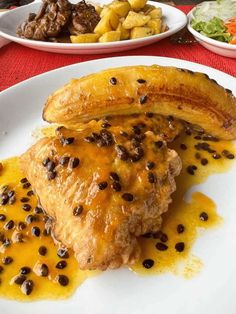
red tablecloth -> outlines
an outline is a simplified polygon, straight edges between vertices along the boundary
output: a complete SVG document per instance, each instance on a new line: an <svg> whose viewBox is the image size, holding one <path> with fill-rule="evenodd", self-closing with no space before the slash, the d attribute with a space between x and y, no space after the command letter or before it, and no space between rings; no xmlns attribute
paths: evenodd
<svg viewBox="0 0 236 314"><path fill-rule="evenodd" d="M1 49L0 50L0 90L3 90L19 82L36 75L53 69L72 64L95 59L115 56L138 55L146 55L172 57L199 63L218 69L234 76L236 76L236 59L228 58L217 55L207 50L198 44L182 45L171 43L169 38L155 44L145 47L119 53L96 55L69 55L57 54L39 51L22 46L15 43L11 43ZM180 9L186 13L193 7L190 6L179 6Z"/></svg>

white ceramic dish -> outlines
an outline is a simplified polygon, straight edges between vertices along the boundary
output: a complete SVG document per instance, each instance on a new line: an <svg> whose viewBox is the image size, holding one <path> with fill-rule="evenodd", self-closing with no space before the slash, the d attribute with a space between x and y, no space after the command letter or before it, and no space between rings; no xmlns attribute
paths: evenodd
<svg viewBox="0 0 236 314"><path fill-rule="evenodd" d="M57 53L76 54L94 54L109 53L133 49L151 44L159 41L177 32L185 26L187 22L187 18L185 14L179 10L171 6L156 2L150 1L148 3L162 8L164 17L169 29L169 30L163 33L144 38L124 41L105 43L74 44L66 43L55 43L36 41L21 38L16 35L16 30L17 26L27 19L29 12L37 12L40 6L40 2L38 1L28 5L17 8L6 13L0 17L0 36L28 47L40 50ZM101 5L110 3L112 0L100 0L99 3ZM71 2L78 2L79 1L73 0Z"/></svg>
<svg viewBox="0 0 236 314"><path fill-rule="evenodd" d="M187 18L188 16L188 22L187 27L188 29L199 43L207 49L217 54L227 57L236 58L236 45L226 43L215 40L207 37L201 34L195 30L191 27L191 22L193 18L193 12L195 8L194 8L188 13Z"/></svg>
<svg viewBox="0 0 236 314"><path fill-rule="evenodd" d="M70 299L61 301L44 301L29 303L21 303L0 299L0 314L47 314L51 313L62 314L68 313L73 314L154 314L158 313L169 314L235 314L236 304L235 292L236 288L236 230L235 226L236 212L235 188L236 184L236 165L230 171L220 175L211 176L205 183L191 189L203 192L214 199L217 205L219 214L225 219L221 227L209 231L198 239L193 249L193 253L200 257L204 264L202 272L192 279L188 280L169 274L158 276L140 277L125 268L106 272L85 282ZM52 71L25 81L6 90L0 94L0 159L19 154L25 151L31 142L31 131L43 124L41 117L42 107L49 94L73 78L83 76L106 68L130 65L150 65L155 64L180 67L195 71L204 72L223 86L232 90L236 96L236 79L224 73L202 65L181 60L161 57L132 56L128 57L102 59L73 65Z"/></svg>

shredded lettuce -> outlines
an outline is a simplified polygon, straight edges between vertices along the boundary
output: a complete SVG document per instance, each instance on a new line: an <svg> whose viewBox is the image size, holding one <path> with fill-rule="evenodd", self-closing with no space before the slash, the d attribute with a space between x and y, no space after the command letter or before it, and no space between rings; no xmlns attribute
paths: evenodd
<svg viewBox="0 0 236 314"><path fill-rule="evenodd" d="M216 1L207 1L200 4L196 6L195 10L193 12L193 16L195 20L207 22L208 21L215 17L217 17L223 20L224 21L235 16L236 16L236 0L220 0Z"/></svg>
<svg viewBox="0 0 236 314"><path fill-rule="evenodd" d="M217 17L213 17L212 19L206 22L204 21L199 21L196 19L192 19L191 24L192 28L194 29L203 35L204 35L210 38L223 42L229 42L232 40L232 36L227 31L227 29L224 24L223 20Z"/></svg>

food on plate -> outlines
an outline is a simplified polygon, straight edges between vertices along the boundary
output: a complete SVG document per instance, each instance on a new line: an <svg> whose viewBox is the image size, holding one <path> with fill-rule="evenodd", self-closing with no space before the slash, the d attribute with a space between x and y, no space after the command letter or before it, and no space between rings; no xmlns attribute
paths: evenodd
<svg viewBox="0 0 236 314"><path fill-rule="evenodd" d="M87 4L84 0L74 5L67 0L44 0L38 13L30 13L28 19L17 28L17 33L20 37L34 40L58 42L84 43L107 42L125 40L155 35L165 31L168 29L166 24L163 20L162 12L160 8L147 4L147 0L131 0L129 1L115 0L109 4L102 7L98 5Z"/></svg>
<svg viewBox="0 0 236 314"><path fill-rule="evenodd" d="M65 246L74 250L80 269L97 269L116 268L122 265L132 265L140 255L140 248L137 241L138 236L149 232L154 233L161 229L162 213L166 212L171 201L170 195L175 189L174 177L179 174L181 167L181 162L176 152L168 148L163 138L149 131L145 133L145 127L137 126L131 131L120 125L112 126L107 129L102 128L103 121L83 125L79 131L69 130L63 127L58 129L55 137L42 139L29 149L21 158L21 166L39 198L41 205L52 220L53 236ZM147 170L148 164L155 160L156 167L151 170ZM129 139L121 134L129 130ZM167 119L165 128L169 128Z"/></svg>
<svg viewBox="0 0 236 314"><path fill-rule="evenodd" d="M204 2L199 4L193 12L193 18L191 22L192 28L207 37L220 41L232 44L236 44L236 2L233 0L218 0L220 1Z"/></svg>
<svg viewBox="0 0 236 314"><path fill-rule="evenodd" d="M223 139L236 139L236 99L230 90L226 90L205 74L197 73L187 70L170 67L152 66L132 66L130 67L113 68L83 77L79 79L74 79L66 85L50 95L45 105L43 113L43 117L46 121L60 124L70 128L76 128L82 122L101 118L105 116L128 115L139 113L151 112L164 115L171 115L177 118L199 126L212 135L216 136Z"/></svg>

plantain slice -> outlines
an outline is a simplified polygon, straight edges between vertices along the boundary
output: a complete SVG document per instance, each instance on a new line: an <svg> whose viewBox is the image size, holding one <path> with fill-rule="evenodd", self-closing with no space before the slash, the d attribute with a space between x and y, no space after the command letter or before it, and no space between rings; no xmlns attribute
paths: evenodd
<svg viewBox="0 0 236 314"><path fill-rule="evenodd" d="M49 97L45 105L43 113L43 117L46 121L60 124L72 129L78 127L80 123L107 116L126 115L149 112L165 115L171 115L175 117L200 126L208 133L223 139L236 139L236 100L231 91L218 85L216 81L209 78L206 74L194 72L188 70L171 67L154 66L136 66L113 68L80 78L71 80L68 84L58 90Z"/></svg>

